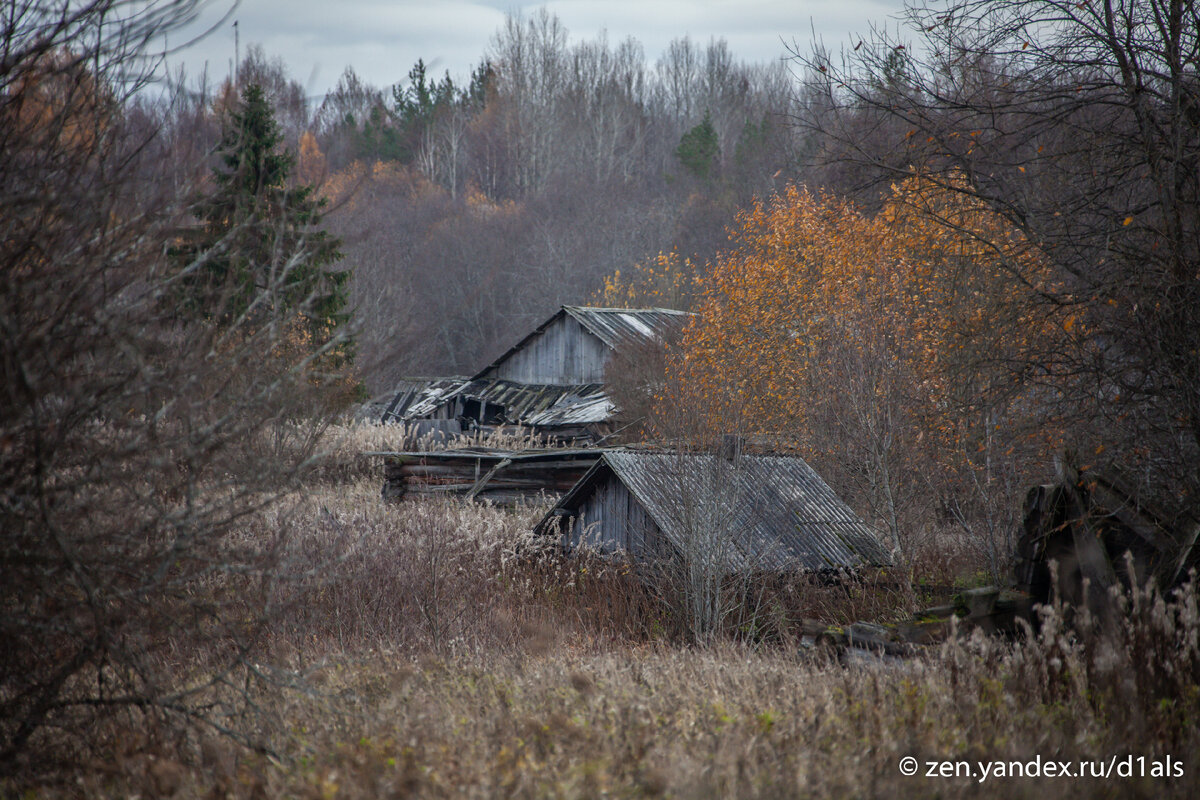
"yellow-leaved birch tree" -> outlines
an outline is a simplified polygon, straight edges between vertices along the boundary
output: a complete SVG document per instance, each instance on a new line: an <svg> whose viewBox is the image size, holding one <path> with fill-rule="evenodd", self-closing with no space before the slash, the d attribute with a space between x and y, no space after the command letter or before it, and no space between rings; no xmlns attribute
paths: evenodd
<svg viewBox="0 0 1200 800"><path fill-rule="evenodd" d="M769 438L775 447L793 447L812 461L856 506L887 532L893 547L902 554L917 531L938 522L955 524L971 535L993 574L1003 571L1016 496L1055 436L1050 400L1030 370L1032 352L1046 352L1071 321L1060 312L1033 301L1041 289L1030 277L1048 275L1022 237L978 201L915 175L895 186L880 212L867 215L847 201L794 186L742 212L728 248L701 277L699 316L687 332L661 399L660 434L690 436L734 432Z"/></svg>

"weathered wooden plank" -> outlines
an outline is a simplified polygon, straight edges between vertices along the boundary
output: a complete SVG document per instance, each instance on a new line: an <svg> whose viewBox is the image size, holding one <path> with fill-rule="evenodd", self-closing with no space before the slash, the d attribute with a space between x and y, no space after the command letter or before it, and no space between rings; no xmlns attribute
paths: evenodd
<svg viewBox="0 0 1200 800"><path fill-rule="evenodd" d="M569 315L563 315L489 372L485 376L531 384L581 384L603 382L606 365L612 350Z"/></svg>
<svg viewBox="0 0 1200 800"><path fill-rule="evenodd" d="M469 449L426 453L379 453L385 460L385 486L383 493L386 498L402 498L406 496L461 494L469 497L517 499L545 494L558 495L568 490L591 466L601 451L588 449L510 451Z"/></svg>

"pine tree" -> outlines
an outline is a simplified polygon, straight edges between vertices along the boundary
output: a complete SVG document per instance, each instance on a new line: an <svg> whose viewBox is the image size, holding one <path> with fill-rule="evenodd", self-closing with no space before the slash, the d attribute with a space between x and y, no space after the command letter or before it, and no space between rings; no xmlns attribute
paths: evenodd
<svg viewBox="0 0 1200 800"><path fill-rule="evenodd" d="M328 268L341 259L340 240L318 227L326 201L315 198L312 186L288 186L296 158L281 146L282 137L261 86L248 85L241 102L228 118L219 147L220 166L214 170L215 192L199 198L192 209L200 224L186 234L174 253L186 266L182 306L194 315L205 317L226 325L241 321L253 326L269 319L282 320L299 316L314 348L324 345L346 320L348 271ZM339 349L343 359L350 356L348 345Z"/></svg>

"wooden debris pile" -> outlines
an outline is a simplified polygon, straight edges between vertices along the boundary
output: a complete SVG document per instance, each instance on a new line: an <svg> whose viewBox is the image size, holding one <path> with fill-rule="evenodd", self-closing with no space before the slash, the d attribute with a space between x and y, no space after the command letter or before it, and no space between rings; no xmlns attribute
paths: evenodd
<svg viewBox="0 0 1200 800"><path fill-rule="evenodd" d="M1082 471L1064 466L1057 483L1032 487L1026 498L1022 528L1016 547L1014 588L984 587L960 593L952 604L928 609L910 621L893 627L860 622L843 629L806 622L804 646L845 656L852 652L870 652L890 657L908 655L927 645L946 640L952 629L1011 635L1017 631L1019 618L1036 625L1033 607L1059 600L1071 608L1086 605L1096 616L1111 613L1108 589L1154 582L1164 592L1179 586L1200 567L1200 524L1191 515L1166 508L1120 477L1098 471Z"/></svg>
<svg viewBox="0 0 1200 800"><path fill-rule="evenodd" d="M1027 495L1023 527L1017 546L1016 585L1038 603L1049 603L1056 584L1050 565L1056 563L1058 595L1071 606L1086 603L1101 614L1107 588L1119 585L1129 586L1153 581L1166 592L1184 582L1191 571L1200 566L1200 524L1189 515L1146 497L1144 492L1118 476L1098 471L1081 471L1064 466L1058 483L1033 487Z"/></svg>
<svg viewBox="0 0 1200 800"><path fill-rule="evenodd" d="M859 621L845 627L824 625L814 621L803 621L801 649L844 661L855 654L868 654L890 658L912 656L927 646L943 643L953 632L968 633L977 629L987 634L1012 635L1018 631L1017 619L1031 619L1032 603L1030 596L1018 591L994 586L987 586L963 591L955 596L951 604L928 608L905 622L889 625Z"/></svg>

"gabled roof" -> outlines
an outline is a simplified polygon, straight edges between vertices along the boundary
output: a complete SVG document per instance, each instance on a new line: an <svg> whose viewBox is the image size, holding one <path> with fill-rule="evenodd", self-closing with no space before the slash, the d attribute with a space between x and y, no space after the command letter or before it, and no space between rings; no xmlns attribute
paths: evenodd
<svg viewBox="0 0 1200 800"><path fill-rule="evenodd" d="M641 505L675 548L685 550L691 521L704 515L720 517L719 527L733 540L723 555L730 569L791 569L820 570L890 564L892 560L871 529L860 520L806 462L799 457L742 455L734 463L715 455L608 450L535 528L540 534L549 531L551 520L566 513L573 516L601 482L611 475L621 482Z"/></svg>
<svg viewBox="0 0 1200 800"><path fill-rule="evenodd" d="M524 337L493 362L475 374L472 378L481 378L520 350L547 328L565 316L570 316L612 350L657 341L664 341L674 333L682 329L692 314L671 309L657 308L631 309L576 306L563 306L553 315Z"/></svg>
<svg viewBox="0 0 1200 800"><path fill-rule="evenodd" d="M661 308L632 309L570 306L564 306L562 311L569 315L613 349L655 341L662 341L680 329L692 315L687 312Z"/></svg>

